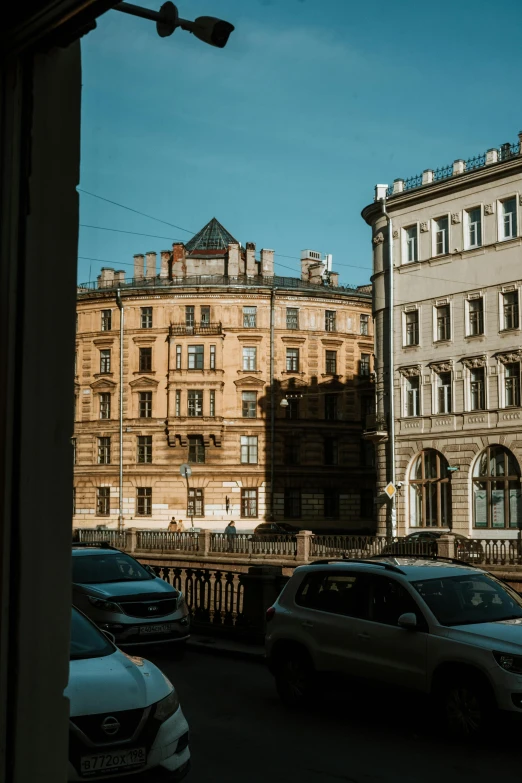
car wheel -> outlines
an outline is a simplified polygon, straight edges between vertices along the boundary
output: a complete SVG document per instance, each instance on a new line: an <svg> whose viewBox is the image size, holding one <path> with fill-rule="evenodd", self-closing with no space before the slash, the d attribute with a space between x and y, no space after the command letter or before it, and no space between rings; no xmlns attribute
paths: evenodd
<svg viewBox="0 0 522 783"><path fill-rule="evenodd" d="M472 739L482 736L491 725L495 711L494 700L488 684L477 677L478 678L465 676L452 678L441 687L440 705L444 721L449 732L455 737Z"/></svg>
<svg viewBox="0 0 522 783"><path fill-rule="evenodd" d="M315 672L312 662L307 653L303 651L296 650L284 653L276 664L275 675L277 692L282 702L289 708L303 708L307 706L313 701Z"/></svg>

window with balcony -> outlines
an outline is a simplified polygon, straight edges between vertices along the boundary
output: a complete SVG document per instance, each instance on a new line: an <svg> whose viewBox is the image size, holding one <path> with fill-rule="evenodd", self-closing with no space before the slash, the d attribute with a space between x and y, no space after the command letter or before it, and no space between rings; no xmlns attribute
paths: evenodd
<svg viewBox="0 0 522 783"><path fill-rule="evenodd" d="M208 326L211 321L211 315L210 306L201 306L200 311L200 322L202 326Z"/></svg>
<svg viewBox="0 0 522 783"><path fill-rule="evenodd" d="M465 240L465 249L471 249L479 247L482 245L482 211L481 207L477 207L470 210L465 211L464 216Z"/></svg>
<svg viewBox="0 0 522 783"><path fill-rule="evenodd" d="M325 374L337 374L337 351L330 350L326 350L325 355Z"/></svg>
<svg viewBox="0 0 522 783"><path fill-rule="evenodd" d="M370 354L361 353L359 363L359 375L363 377L368 377L370 374L370 358L371 360Z"/></svg>
<svg viewBox="0 0 522 783"><path fill-rule="evenodd" d="M325 394L324 400L325 408L325 420L337 420L338 416L338 398L337 394Z"/></svg>
<svg viewBox="0 0 522 783"><path fill-rule="evenodd" d="M111 437L98 437L98 464L107 465L111 463Z"/></svg>
<svg viewBox="0 0 522 783"><path fill-rule="evenodd" d="M188 370L200 370L204 369L204 345L188 345Z"/></svg>
<svg viewBox="0 0 522 783"><path fill-rule="evenodd" d="M152 371L152 347L139 347L139 372L148 372Z"/></svg>
<svg viewBox="0 0 522 783"><path fill-rule="evenodd" d="M485 370L484 366L479 368L470 369L470 410L474 411L479 410L484 410L486 406L485 401Z"/></svg>
<svg viewBox="0 0 522 783"><path fill-rule="evenodd" d="M153 326L153 307L141 307L141 329L151 329Z"/></svg>
<svg viewBox="0 0 522 783"><path fill-rule="evenodd" d="M519 328L519 310L518 291L512 291L501 294L502 306L502 330L513 330Z"/></svg>
<svg viewBox="0 0 522 783"><path fill-rule="evenodd" d="M339 491L331 488L326 488L323 492L323 511L325 519L339 519L339 510L340 504Z"/></svg>
<svg viewBox="0 0 522 783"><path fill-rule="evenodd" d="M294 330L299 330L299 312L298 308L286 308L286 323L287 329Z"/></svg>
<svg viewBox="0 0 522 783"><path fill-rule="evenodd" d="M516 198L512 197L501 202L500 219L500 239L503 240L513 238L517 236L517 202Z"/></svg>
<svg viewBox="0 0 522 783"><path fill-rule="evenodd" d="M243 359L243 370L250 371L256 371L257 367L257 347L243 347L242 357Z"/></svg>
<svg viewBox="0 0 522 783"><path fill-rule="evenodd" d="M505 403L505 407L520 407L520 362L506 364L504 367L504 381Z"/></svg>
<svg viewBox="0 0 522 783"><path fill-rule="evenodd" d="M182 366L182 346L178 344L177 346L176 344L176 368L177 370L181 370Z"/></svg>
<svg viewBox="0 0 522 783"><path fill-rule="evenodd" d="M203 417L203 390L188 390L188 417Z"/></svg>
<svg viewBox="0 0 522 783"><path fill-rule="evenodd" d="M293 488L286 488L284 492L284 516L288 519L297 519L301 517L301 490Z"/></svg>
<svg viewBox="0 0 522 783"><path fill-rule="evenodd" d="M209 363L211 371L216 369L216 345L210 345L210 361Z"/></svg>
<svg viewBox="0 0 522 783"><path fill-rule="evenodd" d="M440 415L452 412L452 372L442 372L438 374L437 381L437 411Z"/></svg>
<svg viewBox="0 0 522 783"><path fill-rule="evenodd" d="M203 464L205 463L205 447L203 437L198 435L188 436L188 463Z"/></svg>
<svg viewBox="0 0 522 783"><path fill-rule="evenodd" d="M369 336L369 320L370 316L367 314L360 314L360 334L363 336Z"/></svg>
<svg viewBox="0 0 522 783"><path fill-rule="evenodd" d="M96 516L110 516L110 487L97 487L97 493Z"/></svg>
<svg viewBox="0 0 522 783"><path fill-rule="evenodd" d="M338 439L331 437L325 437L324 440L324 465L333 466L338 465Z"/></svg>
<svg viewBox="0 0 522 783"><path fill-rule="evenodd" d="M405 335L404 344L407 346L414 346L419 345L419 310L415 310L404 313L405 331Z"/></svg>
<svg viewBox="0 0 522 783"><path fill-rule="evenodd" d="M241 488L241 514L242 518L257 518L258 514L258 490L255 488Z"/></svg>
<svg viewBox="0 0 522 783"><path fill-rule="evenodd" d="M216 414L215 407L215 403L216 395L215 390L210 390L209 393L209 415L213 418Z"/></svg>
<svg viewBox="0 0 522 783"><path fill-rule="evenodd" d="M418 262L418 225L417 224L403 228L404 255L406 263Z"/></svg>
<svg viewBox="0 0 522 783"><path fill-rule="evenodd" d="M299 348L286 348L286 370L290 372L297 372L299 369Z"/></svg>
<svg viewBox="0 0 522 783"><path fill-rule="evenodd" d="M196 517L204 517L204 493L203 489L197 488L189 488L187 498L187 516L191 518Z"/></svg>
<svg viewBox="0 0 522 783"><path fill-rule="evenodd" d="M405 417L415 417L420 415L420 376L413 376L405 379Z"/></svg>
<svg viewBox="0 0 522 783"><path fill-rule="evenodd" d="M112 309L105 309L101 311L101 331L110 331L112 328Z"/></svg>
<svg viewBox="0 0 522 783"><path fill-rule="evenodd" d="M284 439L284 464L288 466L295 466L300 464L301 444L299 437L292 436Z"/></svg>
<svg viewBox="0 0 522 783"><path fill-rule="evenodd" d="M99 403L100 419L111 419L111 393L100 393L99 398Z"/></svg>
<svg viewBox="0 0 522 783"><path fill-rule="evenodd" d="M195 306L185 306L185 325L188 327L194 327L195 323Z"/></svg>
<svg viewBox="0 0 522 783"><path fill-rule="evenodd" d="M100 351L100 374L107 374L111 372L111 349L104 349Z"/></svg>
<svg viewBox="0 0 522 783"><path fill-rule="evenodd" d="M326 310L325 313L325 331L330 332L336 332L336 311Z"/></svg>
<svg viewBox="0 0 522 783"><path fill-rule="evenodd" d="M433 227L434 233L433 237L434 245L433 251L435 256L446 255L449 251L449 221L447 216L435 220Z"/></svg>
<svg viewBox="0 0 522 783"><path fill-rule="evenodd" d="M152 418L152 392L139 392L139 418Z"/></svg>
<svg viewBox="0 0 522 783"><path fill-rule="evenodd" d="M243 328L257 328L257 306L247 306L243 308Z"/></svg>
<svg viewBox="0 0 522 783"><path fill-rule="evenodd" d="M258 436L240 436L241 464L258 464Z"/></svg>
<svg viewBox="0 0 522 783"><path fill-rule="evenodd" d="M257 393L254 391L242 391L242 418L257 418Z"/></svg>
<svg viewBox="0 0 522 783"><path fill-rule="evenodd" d="M152 488L148 487L137 487L136 508L136 514L139 516L152 516Z"/></svg>
<svg viewBox="0 0 522 783"><path fill-rule="evenodd" d="M137 463L142 464L148 464L152 463L152 438L151 434L146 436L137 436Z"/></svg>
<svg viewBox="0 0 522 783"><path fill-rule="evenodd" d="M451 339L451 320L450 305L448 304L436 307L436 341L445 341Z"/></svg>
<svg viewBox="0 0 522 783"><path fill-rule="evenodd" d="M484 335L484 302L483 297L479 297L468 301L468 336Z"/></svg>

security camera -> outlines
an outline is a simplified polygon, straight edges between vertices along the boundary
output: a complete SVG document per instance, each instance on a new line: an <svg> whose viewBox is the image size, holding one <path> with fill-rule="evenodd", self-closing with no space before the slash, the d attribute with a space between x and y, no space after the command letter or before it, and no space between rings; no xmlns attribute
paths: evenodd
<svg viewBox="0 0 522 783"><path fill-rule="evenodd" d="M402 488L403 484L403 482L396 482L396 486L398 489Z"/></svg>
<svg viewBox="0 0 522 783"><path fill-rule="evenodd" d="M201 41L219 48L225 48L230 35L235 29L233 25L223 20L208 16L199 17L193 22L179 17L178 10L172 1L168 0L161 7L159 12L124 2L120 2L114 6L114 10L135 16L155 21L159 37L168 37L179 27L194 34Z"/></svg>
<svg viewBox="0 0 522 783"><path fill-rule="evenodd" d="M179 26L195 35L201 41L219 48L224 48L228 41L230 35L235 29L233 25L226 21L213 17L203 16L198 18L193 22L187 20L179 19Z"/></svg>

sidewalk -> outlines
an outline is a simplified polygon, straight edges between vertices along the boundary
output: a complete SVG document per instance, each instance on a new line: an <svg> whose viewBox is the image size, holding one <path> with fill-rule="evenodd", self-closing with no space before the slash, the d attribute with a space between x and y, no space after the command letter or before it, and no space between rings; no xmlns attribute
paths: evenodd
<svg viewBox="0 0 522 783"><path fill-rule="evenodd" d="M218 656L247 660L259 663L264 663L264 647L261 645L251 644L247 644L243 642L216 637L195 634L191 635L186 647L192 652L196 652Z"/></svg>

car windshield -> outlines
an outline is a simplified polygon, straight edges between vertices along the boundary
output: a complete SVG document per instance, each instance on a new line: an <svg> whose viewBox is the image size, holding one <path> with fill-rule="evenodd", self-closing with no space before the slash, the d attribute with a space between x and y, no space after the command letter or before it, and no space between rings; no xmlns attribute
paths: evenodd
<svg viewBox="0 0 522 783"><path fill-rule="evenodd" d="M108 554L99 553L91 555L84 555L73 557L73 573L72 578L74 583L93 584L111 582L144 581L154 578L145 568L132 558L125 554Z"/></svg>
<svg viewBox="0 0 522 783"><path fill-rule="evenodd" d="M471 574L412 582L413 586L424 600L441 625L450 626L491 622L522 618L522 597L511 588L491 575L483 573Z"/></svg>
<svg viewBox="0 0 522 783"><path fill-rule="evenodd" d="M74 660L99 657L110 655L116 650L108 639L99 631L97 627L73 607L72 612L70 646L70 659Z"/></svg>

